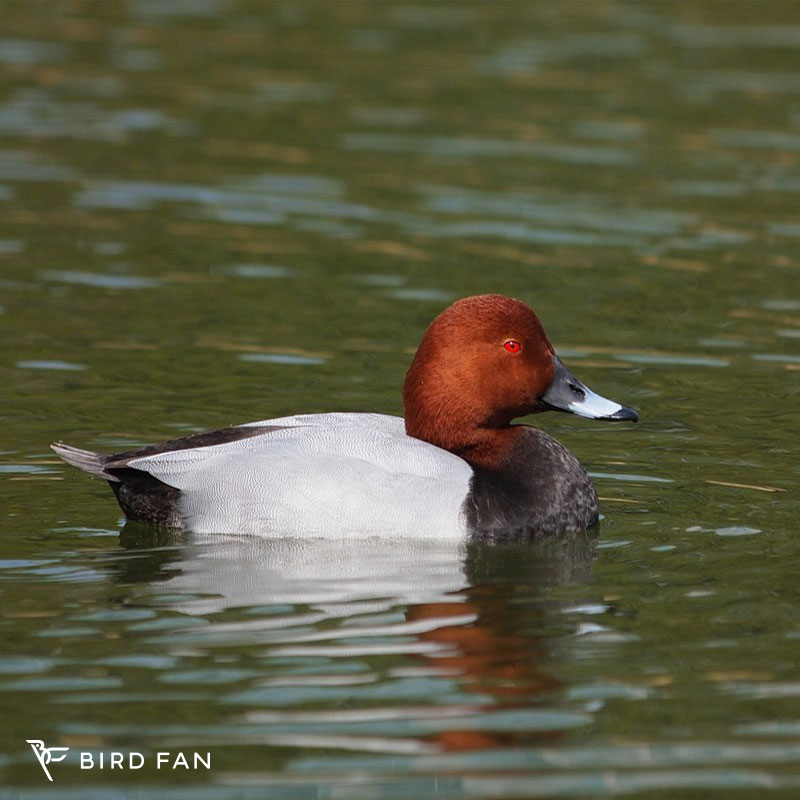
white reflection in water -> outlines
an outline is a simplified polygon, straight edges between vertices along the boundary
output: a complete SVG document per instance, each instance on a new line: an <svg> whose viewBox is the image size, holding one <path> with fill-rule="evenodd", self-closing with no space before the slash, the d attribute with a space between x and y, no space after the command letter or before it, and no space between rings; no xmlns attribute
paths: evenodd
<svg viewBox="0 0 800 800"><path fill-rule="evenodd" d="M62 61L67 54L67 49L64 44L57 42L29 39L2 38L0 42L0 63L15 65L28 65L46 62Z"/></svg>
<svg viewBox="0 0 800 800"><path fill-rule="evenodd" d="M800 224L794 223L768 223L767 228L770 233L780 236L793 237L800 237ZM800 307L800 303L796 303L795 308Z"/></svg>
<svg viewBox="0 0 800 800"><path fill-rule="evenodd" d="M780 94L797 92L800 87L800 76L790 73L759 73L754 71L708 70L685 73L680 89L688 101L698 103L706 103L715 100L719 94L732 92L744 95L763 94Z"/></svg>
<svg viewBox="0 0 800 800"><path fill-rule="evenodd" d="M443 185L424 185L419 188L424 193L426 210L441 214L470 214L482 217L500 217L535 221L562 228L585 228L602 232L609 231L638 234L675 234L696 223L699 217L695 213L625 207L609 207L607 200L583 195L566 200L542 193L528 192L490 192Z"/></svg>
<svg viewBox="0 0 800 800"><path fill-rule="evenodd" d="M405 288L394 288L387 291L387 295L396 299L412 301L428 301L442 303L451 302L454 298L453 293L437 289L429 288L418 288L409 287Z"/></svg>
<svg viewBox="0 0 800 800"><path fill-rule="evenodd" d="M729 366L729 361L725 359L714 358L703 356L673 355L659 354L646 354L626 353L624 354L613 354L614 358L619 360L651 365L669 365L692 366L719 367L725 367Z"/></svg>
<svg viewBox="0 0 800 800"><path fill-rule="evenodd" d="M540 39L515 42L501 47L497 52L478 63L478 69L482 74L509 76L536 72L548 64L567 62L581 58L612 60L623 58L634 58L641 55L645 47L645 40L637 34L618 33L575 33L551 40Z"/></svg>
<svg viewBox="0 0 800 800"><path fill-rule="evenodd" d="M757 131L733 129L734 130L717 130L712 133L713 138L721 144L731 146L747 148L766 149L775 149L783 151L800 151L800 134L782 131L762 130Z"/></svg>
<svg viewBox="0 0 800 800"><path fill-rule="evenodd" d="M636 244L643 244L643 240L621 235L608 235L600 233L563 229L541 228L514 221L488 221L473 219L468 221L448 222L427 222L416 225L413 231L418 234L433 237L444 237L460 239L478 237L489 237L513 241L552 245L562 244L576 246L630 246Z"/></svg>
<svg viewBox="0 0 800 800"><path fill-rule="evenodd" d="M56 360L23 360L17 362L16 366L21 369L61 370L68 371L79 371L87 369L86 365Z"/></svg>
<svg viewBox="0 0 800 800"><path fill-rule="evenodd" d="M319 196L333 198L343 197L345 191L345 187L342 181L321 176L300 174L292 175L266 173L246 178L237 178L227 184L228 188L240 191L261 192L268 194L278 194L308 196Z"/></svg>
<svg viewBox="0 0 800 800"><path fill-rule="evenodd" d="M44 270L38 274L42 280L68 283L110 289L137 289L156 288L162 286L163 282L157 279L131 275L86 272L74 270Z"/></svg>
<svg viewBox="0 0 800 800"><path fill-rule="evenodd" d="M632 166L639 162L638 154L630 150L609 146L565 144L560 142L532 142L500 138L458 136L454 137L376 132L352 132L341 135L340 144L343 150L374 152L420 154L444 159L521 157L577 164L596 164L622 166Z"/></svg>
<svg viewBox="0 0 800 800"><path fill-rule="evenodd" d="M697 180L685 180L681 181L675 181L667 185L667 189L677 195L700 197L738 197L745 193L746 187L744 183L731 181Z"/></svg>
<svg viewBox="0 0 800 800"><path fill-rule="evenodd" d="M137 108L110 110L103 109L94 102L62 100L44 89L18 89L10 99L0 106L0 132L7 135L52 139L57 138L72 138L80 140L111 141L120 141L130 134L145 131L161 131L174 135L187 135L196 131L193 124L172 117L158 110Z"/></svg>
<svg viewBox="0 0 800 800"><path fill-rule="evenodd" d="M186 17L193 18L197 17L218 18L222 16L229 6L227 0L130 0L128 5L133 16L149 19L173 18Z"/></svg>
<svg viewBox="0 0 800 800"><path fill-rule="evenodd" d="M295 227L307 228L311 225L328 225L335 236L357 234L358 228L342 227L338 220L352 220L379 223L411 224L418 219L410 214L380 209L342 199L343 189L338 182L316 176L276 176L268 174L243 181L228 182L219 187L199 184L131 181L94 181L75 196L73 203L79 207L148 210L163 202L194 204L199 206L199 215L223 221L268 225L282 224L294 216Z"/></svg>
<svg viewBox="0 0 800 800"><path fill-rule="evenodd" d="M464 544L443 541L429 541L293 539L268 539L223 535L195 537L170 566L175 575L166 583L157 584L159 589L188 596L170 607L192 614L205 614L229 608L282 604L311 604L315 606L345 603L368 603L372 611L397 605L437 602L453 603L460 600L451 594L467 586L463 566Z"/></svg>
<svg viewBox="0 0 800 800"><path fill-rule="evenodd" d="M792 354L762 353L760 354L753 354L752 357L756 361L771 362L793 364L800 364L800 356Z"/></svg>
<svg viewBox="0 0 800 800"><path fill-rule="evenodd" d="M250 362L263 363L269 363L291 365L318 365L326 362L326 358L319 356L310 356L288 353L257 353L245 353L238 356L239 360Z"/></svg>
<svg viewBox="0 0 800 800"><path fill-rule="evenodd" d="M0 239L0 254L20 253L24 248L24 242L21 240ZM0 186L0 199L6 199L6 195L4 195L5 187Z"/></svg>
<svg viewBox="0 0 800 800"><path fill-rule="evenodd" d="M223 270L228 274L239 277L265 279L282 278L296 275L297 271L286 267L268 264L244 263L240 264L233 264Z"/></svg>
<svg viewBox="0 0 800 800"><path fill-rule="evenodd" d="M77 174L72 168L56 164L40 163L37 156L30 152L14 150L0 150L0 179L18 182L48 182L68 181L76 179Z"/></svg>
<svg viewBox="0 0 800 800"><path fill-rule="evenodd" d="M788 299L768 299L761 302L761 307L768 310L781 311L795 311L800 310L800 301ZM800 226L798 226L798 235L800 235Z"/></svg>
<svg viewBox="0 0 800 800"><path fill-rule="evenodd" d="M659 15L657 25L659 30L681 45L688 47L709 48L741 48L800 47L800 28L792 25L734 25L730 26L671 21Z"/></svg>

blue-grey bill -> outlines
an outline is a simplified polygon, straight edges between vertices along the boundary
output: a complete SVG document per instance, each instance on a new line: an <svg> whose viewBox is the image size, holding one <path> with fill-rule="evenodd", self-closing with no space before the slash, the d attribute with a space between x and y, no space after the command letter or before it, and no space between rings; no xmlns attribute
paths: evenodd
<svg viewBox="0 0 800 800"><path fill-rule="evenodd" d="M638 414L633 410L594 392L576 378L557 356L554 356L555 374L550 386L542 399L544 407L576 414L576 415L592 419L618 421L638 421Z"/></svg>

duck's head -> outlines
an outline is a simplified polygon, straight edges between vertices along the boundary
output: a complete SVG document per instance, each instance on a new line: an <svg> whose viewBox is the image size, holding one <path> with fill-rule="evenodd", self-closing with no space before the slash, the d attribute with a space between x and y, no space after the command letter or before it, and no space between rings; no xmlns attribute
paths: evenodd
<svg viewBox="0 0 800 800"><path fill-rule="evenodd" d="M635 411L598 395L573 376L556 354L539 320L531 308L521 301L500 295L480 295L459 300L437 316L427 329L406 376L403 391L407 434L468 457L492 431L507 428L514 418L547 410L559 410L594 419L636 421L638 417Z"/></svg>

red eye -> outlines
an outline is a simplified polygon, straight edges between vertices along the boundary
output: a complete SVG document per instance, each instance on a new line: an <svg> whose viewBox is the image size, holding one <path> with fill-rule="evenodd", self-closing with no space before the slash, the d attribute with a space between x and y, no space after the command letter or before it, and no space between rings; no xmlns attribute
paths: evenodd
<svg viewBox="0 0 800 800"><path fill-rule="evenodd" d="M522 348L521 343L515 340L508 340L503 345L506 350L510 353L515 354L521 352Z"/></svg>

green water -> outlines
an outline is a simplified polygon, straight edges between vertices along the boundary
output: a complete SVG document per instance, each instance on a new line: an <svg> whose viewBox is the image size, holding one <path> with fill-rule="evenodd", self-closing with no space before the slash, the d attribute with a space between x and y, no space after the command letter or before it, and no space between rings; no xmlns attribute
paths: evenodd
<svg viewBox="0 0 800 800"><path fill-rule="evenodd" d="M76 3L0 2L0 485L0 797L283 798L797 797L800 791L800 598L797 575L798 396L800 392L800 9L791 2L401 3L138 0ZM107 486L60 464L47 449L53 439L110 451L224 425L303 411L360 410L399 413L403 372L427 322L456 297L490 291L514 295L534 305L564 361L597 392L640 410L638 426L604 425L553 414L534 420L573 449L595 478L604 517L599 532L533 546L299 542L176 537L123 523ZM80 769L79 753L141 752L140 770ZM71 749L48 783L26 739ZM159 751L211 754L211 769L155 768Z"/></svg>

